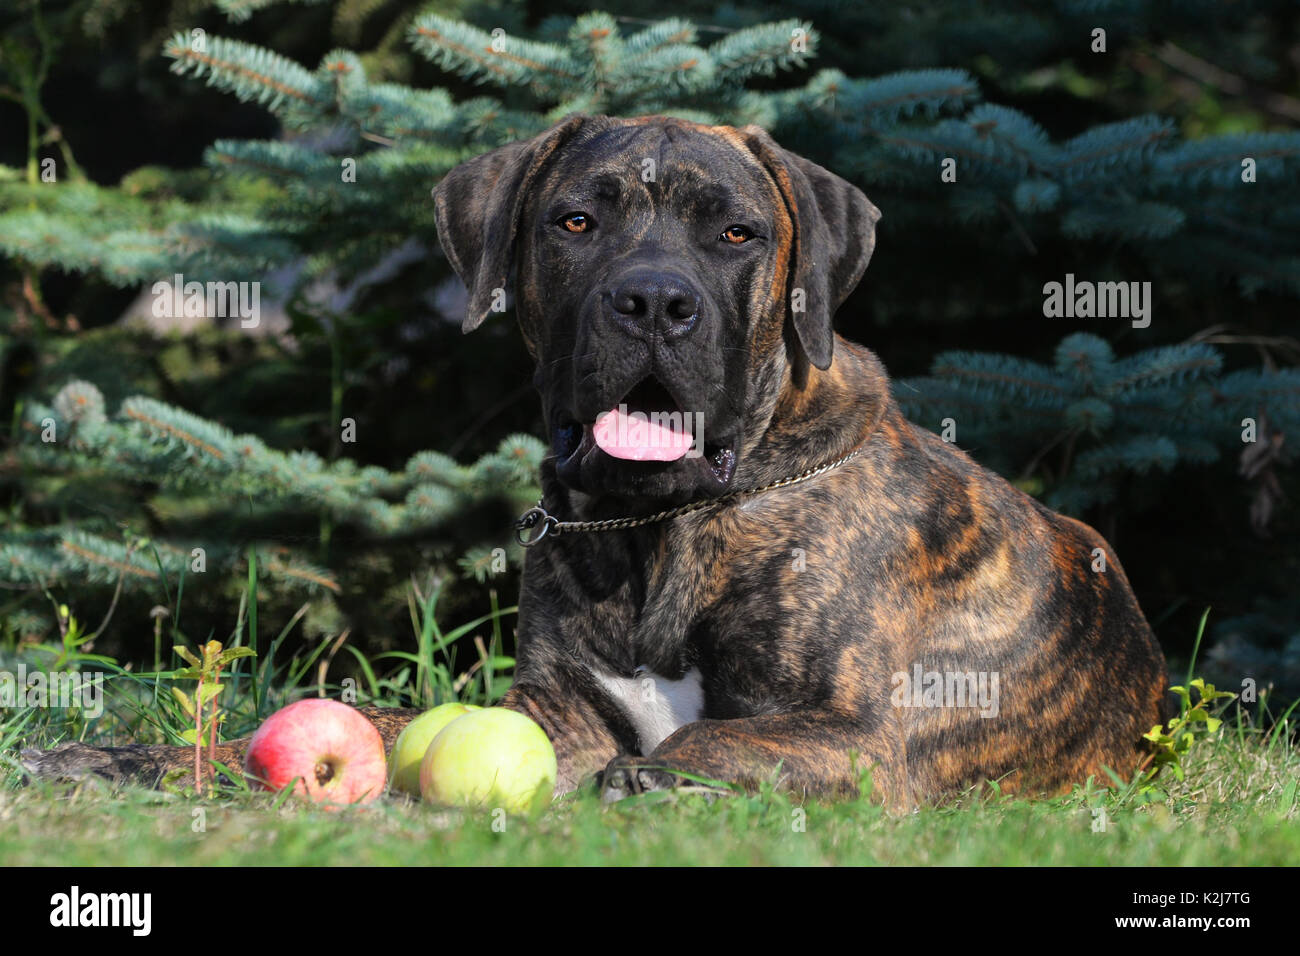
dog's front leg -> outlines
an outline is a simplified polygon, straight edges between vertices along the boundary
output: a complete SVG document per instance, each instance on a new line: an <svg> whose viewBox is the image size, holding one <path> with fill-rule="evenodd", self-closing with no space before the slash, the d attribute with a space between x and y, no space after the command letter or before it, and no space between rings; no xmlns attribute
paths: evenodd
<svg viewBox="0 0 1300 956"><path fill-rule="evenodd" d="M858 794L860 776L871 767L873 794L892 810L905 810L912 806L901 733L890 732L894 728L874 727L861 716L848 716L828 710L809 710L724 720L706 719L687 724L668 737L647 757L619 755L606 766L602 778L602 796L607 801L650 790L669 789L688 782L685 774L741 785L753 791L764 781L772 780L782 789L811 796L842 797Z"/></svg>

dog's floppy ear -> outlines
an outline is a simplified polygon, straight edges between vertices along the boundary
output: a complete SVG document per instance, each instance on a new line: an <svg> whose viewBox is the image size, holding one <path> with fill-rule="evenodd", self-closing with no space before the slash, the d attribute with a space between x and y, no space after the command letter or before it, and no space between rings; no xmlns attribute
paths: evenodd
<svg viewBox="0 0 1300 956"><path fill-rule="evenodd" d="M462 328L465 333L477 328L492 309L498 290L504 290L510 273L517 229L527 192L552 154L581 126L586 117L577 114L529 140L512 143L466 161L450 171L434 190L435 212L439 241L454 270L469 289L467 312Z"/></svg>
<svg viewBox="0 0 1300 956"><path fill-rule="evenodd" d="M787 308L798 342L808 360L822 371L830 366L833 352L832 316L861 279L875 246L875 225L882 214L858 188L820 166L780 147L763 128L751 125L739 130L744 141L775 181L792 222L793 234Z"/></svg>

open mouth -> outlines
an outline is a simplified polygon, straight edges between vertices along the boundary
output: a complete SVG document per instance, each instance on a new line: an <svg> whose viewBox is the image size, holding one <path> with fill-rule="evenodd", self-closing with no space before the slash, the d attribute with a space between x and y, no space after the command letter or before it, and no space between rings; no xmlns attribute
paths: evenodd
<svg viewBox="0 0 1300 956"><path fill-rule="evenodd" d="M649 375L632 388L618 405L626 408L628 414L639 413L646 416L659 415L682 415L681 410L667 388L653 375Z"/></svg>
<svg viewBox="0 0 1300 956"><path fill-rule="evenodd" d="M610 458L642 465L646 468L663 467L684 459L699 459L719 486L727 485L735 472L736 458L733 444L727 440L714 440L706 437L703 413L683 411L666 387L651 374L638 382L614 408L598 415L593 423L586 425L570 420L554 429L554 443L557 459L563 462L576 456L585 456L597 449Z"/></svg>

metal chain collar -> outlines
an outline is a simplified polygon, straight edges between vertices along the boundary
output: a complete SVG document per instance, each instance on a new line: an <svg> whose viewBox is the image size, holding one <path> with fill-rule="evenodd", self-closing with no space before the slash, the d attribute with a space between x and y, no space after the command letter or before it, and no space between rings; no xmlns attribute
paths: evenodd
<svg viewBox="0 0 1300 956"><path fill-rule="evenodd" d="M525 548L533 546L548 536L566 533L604 531L627 529L664 521L707 507L720 505L740 497L757 494L805 481L844 465L858 456L864 448L860 445L839 459L758 487L731 492L716 498L704 499L641 518L622 518L591 521L562 521L545 510L542 499L515 522L514 527L518 543ZM525 533L534 528L540 528L535 534L526 537Z"/></svg>

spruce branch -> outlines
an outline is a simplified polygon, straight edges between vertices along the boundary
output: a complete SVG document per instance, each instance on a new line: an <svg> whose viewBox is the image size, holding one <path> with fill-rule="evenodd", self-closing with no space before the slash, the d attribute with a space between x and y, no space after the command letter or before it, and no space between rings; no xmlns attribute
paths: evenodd
<svg viewBox="0 0 1300 956"><path fill-rule="evenodd" d="M731 33L709 46L708 53L714 64L717 78L720 82L740 83L754 76L775 76L778 71L786 71L804 66L809 59L815 56L819 38L811 23L796 18L777 22L757 25ZM798 35L805 41L799 45L794 42Z"/></svg>
<svg viewBox="0 0 1300 956"><path fill-rule="evenodd" d="M977 83L964 69L930 69L902 71L869 79L848 78L838 71L824 71L809 84L810 89L821 89L835 97L837 112L847 118L869 124L896 123L902 119L915 117L936 118L944 112L963 109L980 95Z"/></svg>
<svg viewBox="0 0 1300 956"><path fill-rule="evenodd" d="M304 111L297 117L302 125L321 116L333 105L334 98L329 84L291 60L260 47L220 37L205 37L201 44L184 32L178 32L164 45L163 54L173 60L171 68L175 73L205 80L209 86L235 94L240 100L256 102L274 113L290 118L294 106Z"/></svg>
<svg viewBox="0 0 1300 956"><path fill-rule="evenodd" d="M1135 169L1147 165L1158 150L1170 143L1176 132L1171 120L1154 116L1142 116L1135 118L1094 127L1063 144L1056 158L1057 171L1067 183L1075 183L1086 177L1090 184L1132 175Z"/></svg>
<svg viewBox="0 0 1300 956"><path fill-rule="evenodd" d="M697 27L689 21L679 18L671 17L652 24L626 38L624 44L626 56L634 56L651 53L666 47L681 46L695 46L697 38ZM633 18L621 17L615 19L629 22Z"/></svg>
<svg viewBox="0 0 1300 956"><path fill-rule="evenodd" d="M528 84L538 96L561 96L578 84L584 72L565 49L555 44L534 42L502 34L495 37L467 24L430 13L418 17L411 26L409 36L415 50L442 68L477 82L494 82L504 85Z"/></svg>

